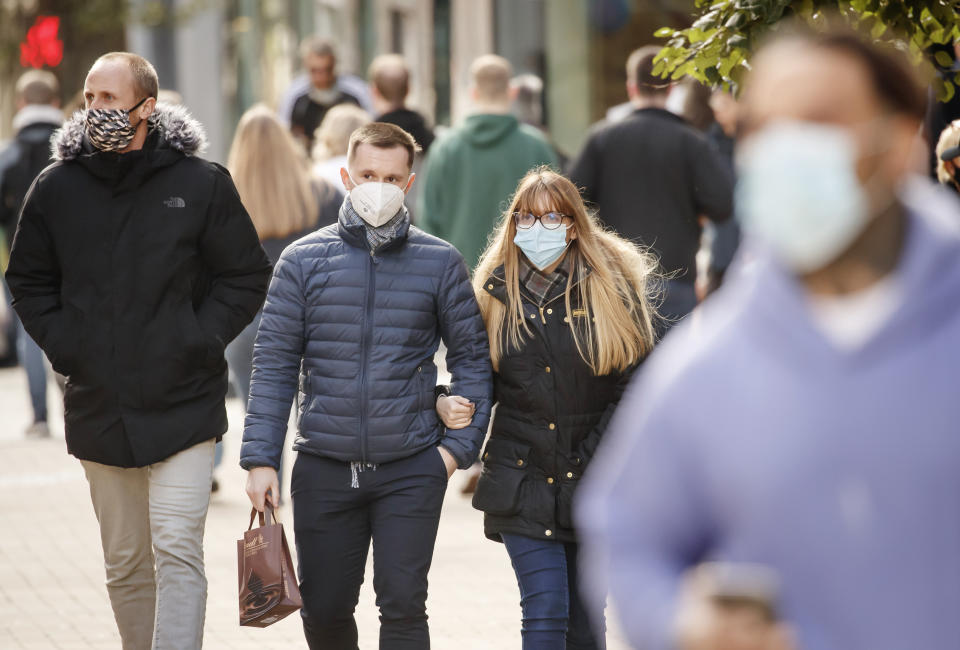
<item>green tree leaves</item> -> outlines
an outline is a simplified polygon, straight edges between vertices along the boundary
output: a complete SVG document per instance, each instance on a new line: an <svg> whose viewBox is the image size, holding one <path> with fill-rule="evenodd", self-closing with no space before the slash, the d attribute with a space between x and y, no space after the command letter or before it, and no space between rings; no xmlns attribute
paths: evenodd
<svg viewBox="0 0 960 650"><path fill-rule="evenodd" d="M891 43L908 54L911 59L931 81L941 101L948 101L955 93L960 77L952 68L954 59L945 51L931 49L937 46L951 47L960 37L960 0L697 0L696 5L699 15L691 27L685 29L659 28L653 35L667 41L657 57L654 72L666 78L676 79L689 75L712 85L719 85L737 92L749 65L750 55L765 35L776 30L785 18L795 17L815 26L822 26L832 14L869 34L875 40Z"/></svg>

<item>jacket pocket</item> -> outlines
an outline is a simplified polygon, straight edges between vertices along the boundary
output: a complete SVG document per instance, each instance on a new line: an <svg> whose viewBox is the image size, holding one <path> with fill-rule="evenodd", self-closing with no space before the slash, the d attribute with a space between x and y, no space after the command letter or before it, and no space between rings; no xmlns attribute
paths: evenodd
<svg viewBox="0 0 960 650"><path fill-rule="evenodd" d="M60 318L56 322L51 343L46 351L53 369L60 374L66 377L76 376L83 357L85 346L84 328L82 319L74 315L76 313L70 308L65 308Z"/></svg>
<svg viewBox="0 0 960 650"><path fill-rule="evenodd" d="M416 387L418 395L417 405L418 409L417 420L425 433L431 435L437 430L439 422L439 417L436 411L435 402L430 401L433 395L433 386L428 386L427 375L422 364L416 368ZM444 435L445 429L441 428L440 435Z"/></svg>
<svg viewBox="0 0 960 650"><path fill-rule="evenodd" d="M572 514L572 508L578 481L574 480L565 480L561 481L556 503L556 521L559 528L574 529L574 524Z"/></svg>
<svg viewBox="0 0 960 650"><path fill-rule="evenodd" d="M296 399L296 421L297 431L303 431L303 420L306 413L311 406L312 397L312 370L307 368L303 368L299 376L299 380L298 393Z"/></svg>
<svg viewBox="0 0 960 650"><path fill-rule="evenodd" d="M213 337L206 334L201 327L193 307L190 303L183 303L178 310L178 321L181 334L185 343L183 347L187 365L191 367L201 366L206 367L213 365L222 357L223 351Z"/></svg>
<svg viewBox="0 0 960 650"><path fill-rule="evenodd" d="M520 508L521 485L527 477L526 468L528 464L529 446L507 440L491 439L487 444L482 457L485 463L472 500L473 507L492 515L506 516L516 514Z"/></svg>
<svg viewBox="0 0 960 650"><path fill-rule="evenodd" d="M425 407L424 392L424 382L422 370L422 366L418 366L417 371L418 406L419 412L418 416L422 423L423 423L426 406Z"/></svg>
<svg viewBox="0 0 960 650"><path fill-rule="evenodd" d="M516 514L519 508L520 487L525 478L525 471L499 466L484 467L472 500L473 507L486 513L493 515L506 516Z"/></svg>

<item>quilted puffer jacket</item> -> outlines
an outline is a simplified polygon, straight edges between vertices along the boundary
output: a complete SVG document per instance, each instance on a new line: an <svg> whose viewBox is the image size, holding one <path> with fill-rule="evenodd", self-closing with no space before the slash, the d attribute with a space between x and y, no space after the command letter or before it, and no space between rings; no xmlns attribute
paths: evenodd
<svg viewBox="0 0 960 650"><path fill-rule="evenodd" d="M492 378L487 337L462 256L451 245L412 226L403 227L395 239L371 251L362 228L338 222L297 241L285 250L275 267L255 345L252 379L241 454L242 467L278 466L291 403L299 387L296 450L347 462L380 463L405 458L439 442L454 455L460 468L467 468L475 461L488 424L491 406ZM447 348L447 365L453 377L452 391L475 402L477 411L470 427L456 431L445 431L435 412L434 390L438 372L432 360L442 338Z"/></svg>

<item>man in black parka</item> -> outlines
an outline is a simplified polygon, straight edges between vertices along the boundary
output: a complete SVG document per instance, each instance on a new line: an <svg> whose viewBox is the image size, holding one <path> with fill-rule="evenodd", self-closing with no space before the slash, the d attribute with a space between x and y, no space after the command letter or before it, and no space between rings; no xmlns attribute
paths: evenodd
<svg viewBox="0 0 960 650"><path fill-rule="evenodd" d="M211 483L214 441L228 429L224 401L228 383L223 348L251 320L263 301L271 267L227 171L195 156L205 144L202 129L183 109L157 104L158 76L148 61L130 53L111 53L99 58L88 73L84 88L86 110L75 114L54 137L54 163L37 177L22 208L6 277L25 328L44 350L56 370L67 377L64 400L67 447L83 464L100 527L110 597L124 648L200 648L206 596L202 540Z"/></svg>
<svg viewBox="0 0 960 650"><path fill-rule="evenodd" d="M701 237L700 216L719 223L729 220L733 207L733 177L725 162L704 137L680 117L666 110L671 83L653 74L654 60L659 50L655 45L635 50L627 61L627 89L634 111L621 121L604 125L592 132L582 150L567 170L568 177L582 189L584 198L596 206L600 220L619 234L651 249L659 257L662 270L667 276L664 289L664 300L658 311L668 325L680 319L695 308L696 255Z"/></svg>

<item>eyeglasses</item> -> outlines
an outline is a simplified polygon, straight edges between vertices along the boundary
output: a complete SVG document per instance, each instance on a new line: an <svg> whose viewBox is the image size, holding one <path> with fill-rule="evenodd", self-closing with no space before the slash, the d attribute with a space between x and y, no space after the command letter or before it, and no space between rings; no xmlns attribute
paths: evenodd
<svg viewBox="0 0 960 650"><path fill-rule="evenodd" d="M550 230L554 230L562 226L565 218L573 218L568 215L556 212L551 212L541 215L535 215L531 213L526 213L514 212L513 217L517 228L526 230L532 228L536 221L540 221L541 225L546 229Z"/></svg>

